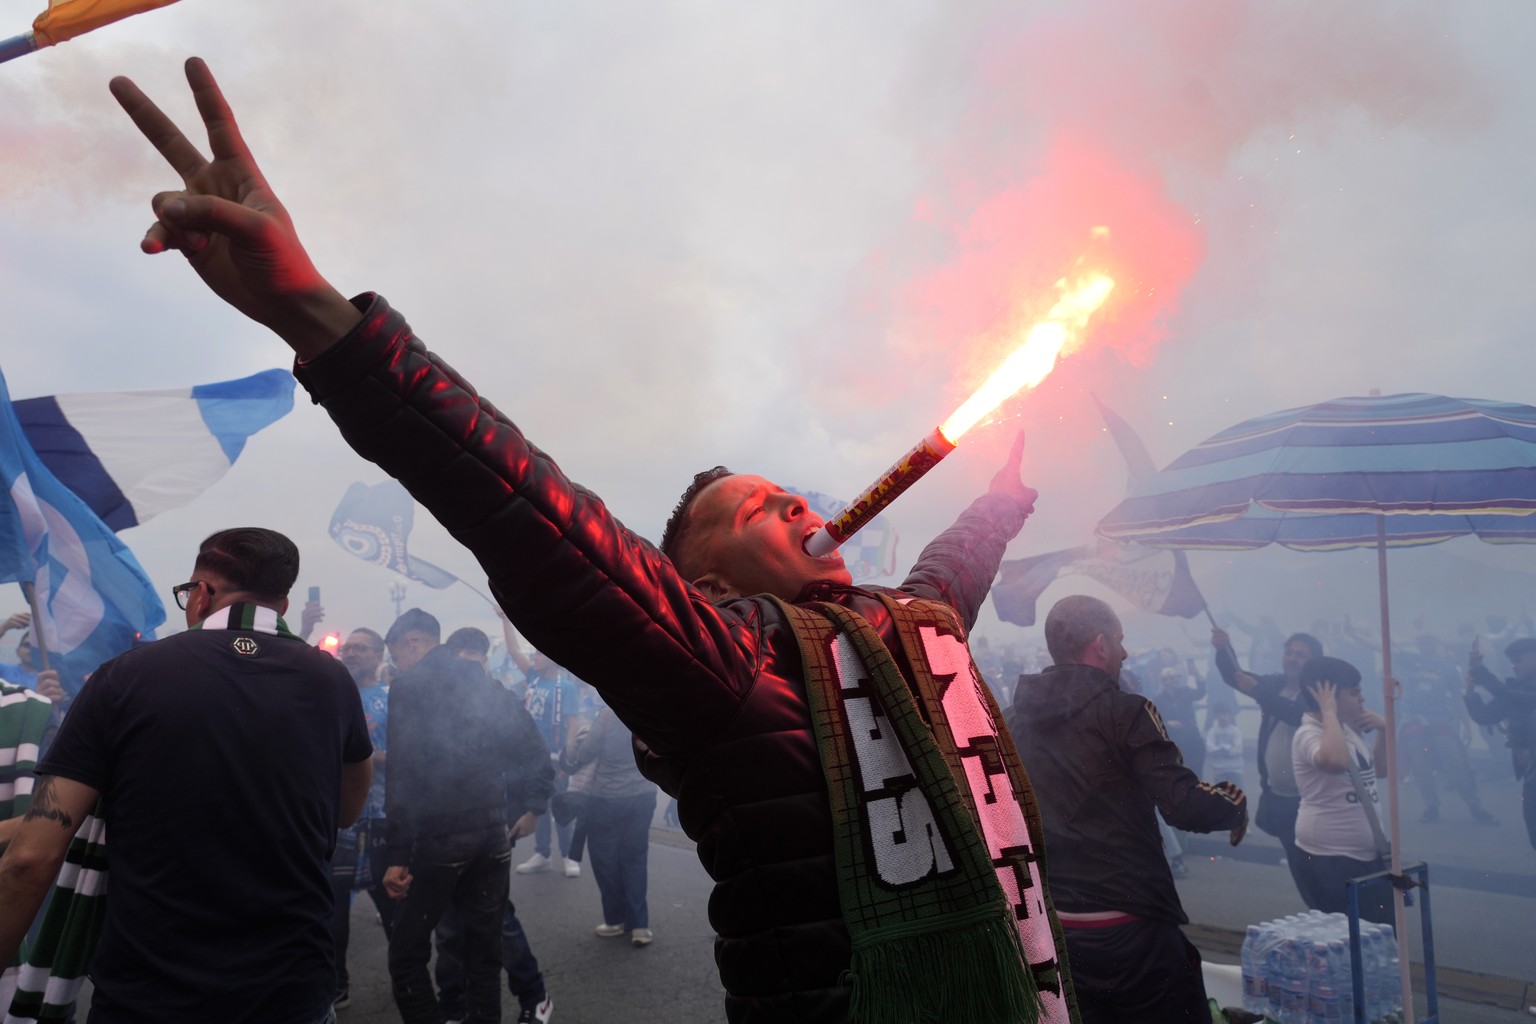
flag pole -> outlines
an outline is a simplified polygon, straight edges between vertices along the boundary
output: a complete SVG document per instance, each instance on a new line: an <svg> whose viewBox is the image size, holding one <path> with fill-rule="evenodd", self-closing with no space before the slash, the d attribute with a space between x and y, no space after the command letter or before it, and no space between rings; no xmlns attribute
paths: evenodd
<svg viewBox="0 0 1536 1024"><path fill-rule="evenodd" d="M1396 746L1395 688L1392 671L1385 516L1378 513L1376 517L1378 574L1383 666L1383 695L1385 715L1385 766L1389 797L1391 854L1389 868L1394 881L1392 888L1394 921L1401 968L1400 982L1403 1005L1402 1018L1405 1024L1414 1024L1415 1012L1413 1003L1412 976L1405 917L1405 893L1394 882L1401 873L1401 845Z"/></svg>
<svg viewBox="0 0 1536 1024"><path fill-rule="evenodd" d="M0 64L35 51L38 47L34 33L30 32L0 41Z"/></svg>
<svg viewBox="0 0 1536 1024"><path fill-rule="evenodd" d="M465 587L488 604L493 609L500 613L500 607L491 597L461 578L456 581Z"/></svg>
<svg viewBox="0 0 1536 1024"><path fill-rule="evenodd" d="M33 581L21 581L20 585L28 602L31 616L29 630L32 646L38 658L39 669L44 672L50 669L47 646L42 630L42 619L40 615Z"/></svg>

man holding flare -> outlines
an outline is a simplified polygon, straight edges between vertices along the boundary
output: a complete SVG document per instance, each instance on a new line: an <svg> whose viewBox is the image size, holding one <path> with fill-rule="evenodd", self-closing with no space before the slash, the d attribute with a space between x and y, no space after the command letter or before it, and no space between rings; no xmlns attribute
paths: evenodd
<svg viewBox="0 0 1536 1024"><path fill-rule="evenodd" d="M680 817L716 887L709 908L729 1019L736 1022L944 1019L963 1022L1076 1021L1059 931L1047 892L1038 811L1001 717L964 643L1008 542L1032 510L1036 492L1019 482L1022 437L988 490L921 554L910 576L897 590L854 588L840 555L812 556L804 543L822 525L801 499L764 479L717 469L698 475L669 521L660 551L630 531L419 341L382 298L368 293L348 301L316 271L252 158L210 72L195 58L186 71L213 150L209 161L130 81L116 78L111 91L183 180L183 189L157 195L143 251L180 250L216 295L279 335L298 355L296 374L358 452L398 478L480 561L509 620L536 646L595 686L634 735L644 773L679 799Z"/></svg>

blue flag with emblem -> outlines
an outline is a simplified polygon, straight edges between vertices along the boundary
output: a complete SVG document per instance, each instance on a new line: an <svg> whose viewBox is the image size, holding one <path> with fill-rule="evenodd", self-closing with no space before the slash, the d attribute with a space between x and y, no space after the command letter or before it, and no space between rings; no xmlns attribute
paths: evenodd
<svg viewBox="0 0 1536 1024"><path fill-rule="evenodd" d="M0 580L32 583L38 607L32 630L46 646L51 663L68 683L76 683L101 663L129 648L137 637L149 634L165 620L164 607L134 556L107 525L42 463L23 433L0 374L0 481L5 493L0 498Z"/></svg>
<svg viewBox="0 0 1536 1024"><path fill-rule="evenodd" d="M359 482L351 485L333 515L328 531L339 545L357 557L385 567L435 589L444 589L459 581L457 577L445 570L410 555L407 549L407 539L414 522L415 501L400 483L392 479L372 486Z"/></svg>

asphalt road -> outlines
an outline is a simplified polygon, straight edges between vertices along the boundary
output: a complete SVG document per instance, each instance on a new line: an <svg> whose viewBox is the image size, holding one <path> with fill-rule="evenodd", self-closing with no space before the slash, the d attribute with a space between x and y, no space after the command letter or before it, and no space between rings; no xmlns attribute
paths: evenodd
<svg viewBox="0 0 1536 1024"><path fill-rule="evenodd" d="M663 1019L681 1024L723 1021L722 994L713 963L712 934L705 919L709 883L685 836L656 828L650 850L650 909L657 941L643 949L592 934L600 916L597 891L588 871L575 880L553 873L512 877L512 896L544 972L559 1024L637 1019ZM1405 827L1405 851L1430 863L1438 964L1536 984L1536 853L1525 842L1519 816L1518 791L1512 784L1492 781L1484 785L1483 801L1504 821L1499 827L1474 826L1450 796L1440 825ZM1238 851L1189 856L1190 876L1178 885L1187 910L1194 923L1233 929L1302 909L1287 872L1277 862L1278 845L1259 833ZM399 1021L389 996L382 937L367 899L359 898L353 905L353 1004L339 1016L343 1024L382 1024ZM1453 1024L1511 1024L1536 1018L1517 1010L1442 999L1440 1020ZM1208 960L1232 963L1237 958L1207 949ZM516 1006L509 996L504 1003L505 1020L515 1020ZM1434 882L1439 874L1482 887ZM1418 809L1405 798L1405 818ZM513 860L521 861L528 851L520 847ZM1524 894L1507 891L1524 883Z"/></svg>
<svg viewBox="0 0 1536 1024"><path fill-rule="evenodd" d="M573 880L556 873L512 877L511 894L545 975L559 1024L657 1019L682 1024L724 1021L722 993L715 970L706 907L710 885L688 841L679 833L657 828L650 849L650 911L656 938L652 946L635 949L626 940L597 938L592 931L601 918L597 891L589 870ZM1446 794L1440 824L1419 825L1417 796L1404 794L1404 855L1431 865L1435 944L1440 966L1489 975L1486 993L1520 991L1520 981L1536 1002L1536 852L1525 841L1516 786L1496 776L1483 782L1483 801L1503 822L1497 827L1475 826L1454 796ZM1278 844L1257 831L1235 852L1216 837L1199 837L1188 858L1190 874L1178 887L1192 923L1229 931L1302 909L1287 872L1278 862ZM385 965L385 945L370 902L360 895L353 903L352 1004L340 1013L341 1024L391 1024L400 1020L392 1002ZM1509 1024L1536 1019L1522 1010L1443 999L1440 1020L1452 1024ZM1212 947L1203 950L1210 961L1233 963L1237 958ZM514 1021L518 1008L508 994L504 1000L504 1020ZM521 862L532 850L525 839L514 852L514 862ZM1417 923L1410 929L1419 948Z"/></svg>

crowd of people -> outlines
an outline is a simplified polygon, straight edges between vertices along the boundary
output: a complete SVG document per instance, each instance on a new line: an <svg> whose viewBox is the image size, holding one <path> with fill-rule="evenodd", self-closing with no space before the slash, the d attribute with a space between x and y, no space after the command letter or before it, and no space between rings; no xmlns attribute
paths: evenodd
<svg viewBox="0 0 1536 1024"><path fill-rule="evenodd" d="M500 1020L502 971L525 1020L549 1020L553 1004L509 896L511 873L579 876L584 849L602 897L596 937L651 944L645 896L646 836L659 787L668 794L715 887L708 907L728 1018L734 1022L1208 1021L1199 953L1185 936L1168 829L1246 837L1250 802L1238 780L1210 772L1247 766L1236 695L1258 702L1256 826L1280 839L1306 905L1338 910L1348 877L1382 866L1375 769L1385 723L1364 705L1362 680L1376 669L1355 629L1283 635L1261 623L1244 659L1218 628L1205 675L1171 649L1129 665L1122 622L1105 602L1079 594L1057 601L1044 622L1047 664L1000 665L968 636L1009 544L1022 530L1039 495L1021 480L1022 436L986 490L925 548L898 587L856 587L840 554L812 556L804 544L822 525L801 497L762 477L710 468L686 488L657 545L631 532L424 343L379 294L345 298L317 272L246 146L210 71L194 59L186 70L212 149L206 158L131 81L113 80L113 95L182 179L179 190L157 194L145 252L180 251L214 293L276 333L296 355L296 376L356 452L399 480L479 561L506 619L516 687L491 675L489 636L409 608L384 632L353 628L334 660L305 642L285 622L299 554L287 537L257 528L219 531L201 544L188 582L172 588L189 629L110 660L68 702L0 864L0 958L17 950L84 821L97 816L108 825L111 884L91 965L93 1018L329 1024L348 999L346 903L366 890L386 931L392 995L406 1024ZM1476 723L1505 728L1532 818L1536 640L1511 638L1507 681L1474 643L1462 702ZM1489 819L1444 736L1447 676L1424 649L1401 669L1415 777L1442 774L1476 821ZM511 843L531 835L535 852L514 867ZM1427 819L1440 814L1437 791L1421 782ZM542 653L523 657L512 627Z"/></svg>
<svg viewBox="0 0 1536 1024"><path fill-rule="evenodd" d="M629 731L589 688L537 652L527 656L504 618L504 656L493 672L489 635L464 626L443 638L439 620L420 608L407 609L384 633L358 626L340 640L333 659L281 645L230 643L232 665L182 649L223 627L307 641L326 613L316 600L303 606L298 638L282 618L298 559L291 542L268 530L234 530L212 535L201 549L191 583L173 591L188 614L189 633L112 661L76 699L65 697L52 671L36 669L29 635L23 631L13 664L2 664L5 721L38 741L16 775L46 780L25 815L77 824L99 796L113 808L112 892L119 914L93 955L94 1005L106 1017L138 1005L208 1014L236 999L280 1019L290 994L325 984L334 1011L351 1004L348 952L353 894L367 892L387 940L389 976L403 1021L488 1020L499 1014L501 972L524 1021L548 1022L554 1005L508 892L511 844L521 838L558 833L565 877L579 877L584 846L602 899L594 935L648 947L647 851L657 789L637 771ZM201 852L208 863L229 867L226 845L256 851L289 840L303 856L255 877L242 899L194 910L200 880L156 886L142 836L173 808L152 806L147 779L178 780L187 745L166 742L171 732L190 723L217 734L246 781L265 777L265 813L226 828ZM327 714L311 714L309 742L260 746L256 733L307 709L290 689L323 679L331 697ZM252 977L222 988L221 1001L197 1003L217 960L237 949ZM183 676L200 669L203 701L167 715L177 681L150 694L145 676ZM187 919L184 929L203 940L195 953L180 940L158 942L142 933L152 911ZM240 932L274 916L257 905L291 903L263 947ZM334 824L329 833L281 819L306 801ZM240 787L216 764L203 764L203 787ZM340 771L341 801L327 803L321 770ZM157 983L173 978L195 1002L167 1001ZM526 874L549 870L549 854L536 852L517 869ZM312 954L317 940L335 957L311 957L300 967L292 949ZM316 868L329 875L329 902L316 898ZM27 630L29 615L19 611L0 630ZM281 652L278 663L251 674L240 661L264 662ZM344 745L328 752L315 739L328 731ZM158 956L190 963L155 974ZM25 819L17 813L0 836L7 843ZM64 832L51 832L53 870ZM337 699L338 664L350 683ZM145 733L123 728L142 714ZM163 837L152 857L166 856Z"/></svg>

